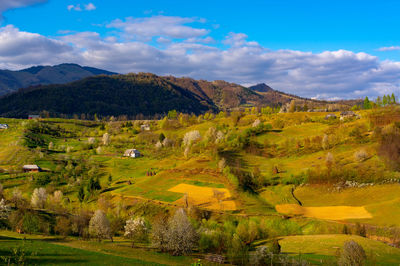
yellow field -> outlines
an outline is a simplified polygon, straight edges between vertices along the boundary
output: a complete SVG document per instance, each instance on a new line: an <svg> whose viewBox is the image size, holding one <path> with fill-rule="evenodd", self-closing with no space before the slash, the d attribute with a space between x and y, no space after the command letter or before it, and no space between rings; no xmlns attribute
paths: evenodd
<svg viewBox="0 0 400 266"><path fill-rule="evenodd" d="M307 217L330 220L337 220L360 219L365 219L372 218L372 216L364 207L356 206L358 207L350 206L339 206L317 207L305 207L295 204L281 204L275 206L276 210L281 213L285 214L294 215L301 215Z"/></svg>
<svg viewBox="0 0 400 266"><path fill-rule="evenodd" d="M182 183L168 190L168 191L187 194L188 204L197 206L209 209L220 210L236 210L237 206L233 200L228 200L231 196L229 190L224 188L219 188L205 187L186 184ZM183 197L174 203L181 205L185 204L185 197ZM215 194L220 195L218 200Z"/></svg>

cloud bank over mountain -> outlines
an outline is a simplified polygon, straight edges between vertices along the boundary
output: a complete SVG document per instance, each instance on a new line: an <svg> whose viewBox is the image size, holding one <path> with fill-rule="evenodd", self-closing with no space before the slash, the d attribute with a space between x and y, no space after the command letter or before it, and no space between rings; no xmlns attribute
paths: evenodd
<svg viewBox="0 0 400 266"><path fill-rule="evenodd" d="M7 25L0 28L0 67L15 70L35 65L67 63L78 63L122 73L135 72L150 72L161 75L189 76L194 78L211 80L220 79L247 85L264 82L279 90L307 97L330 99L363 97L367 95L372 97L391 92L400 93L400 62L386 60L382 61L377 57L361 52L357 53L345 50L327 51L316 53L292 50L271 50L248 38L245 33L232 33L217 41L212 34L213 29L205 19L159 15L142 18L134 18L116 19L102 26L107 34L95 32L76 32L59 35L52 38L35 33L25 32L12 25ZM5 1L0 4L0 11L44 1Z"/></svg>

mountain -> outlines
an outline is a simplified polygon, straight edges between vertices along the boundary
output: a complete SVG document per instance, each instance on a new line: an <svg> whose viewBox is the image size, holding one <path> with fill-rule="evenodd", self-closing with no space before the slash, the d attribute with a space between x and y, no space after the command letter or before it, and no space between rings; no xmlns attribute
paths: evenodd
<svg viewBox="0 0 400 266"><path fill-rule="evenodd" d="M190 91L200 97L203 101L207 102L211 102L221 109L229 109L238 107L242 105L258 105L262 104L263 100L263 96L258 94L247 88L240 85L220 80L210 82L203 80L196 80L189 78L178 78L169 76L164 78L172 83L184 88Z"/></svg>
<svg viewBox="0 0 400 266"><path fill-rule="evenodd" d="M195 94L186 89L178 86L161 77L152 74L144 73L139 74L117 75L108 76L104 75L86 78L82 80L66 84L51 85L32 87L26 89L22 89L15 93L9 94L0 98L0 116L23 118L32 113L38 113L45 110L53 114L63 114L67 115L80 114L87 114L92 115L97 114L103 116L112 115L116 116L121 115L125 115L132 116L140 114L147 116L166 113L170 110L176 109L181 112L198 114L209 110L216 111L217 107L211 102L204 102Z"/></svg>
<svg viewBox="0 0 400 266"><path fill-rule="evenodd" d="M268 92L274 89L272 89L272 88L264 83L260 83L262 84L258 84L250 87L248 88L250 89L257 92Z"/></svg>
<svg viewBox="0 0 400 266"><path fill-rule="evenodd" d="M45 110L54 115L66 115L83 114L109 116L127 115L131 117L141 114L147 116L153 116L159 114L164 114L171 110L175 109L180 112L198 114L206 111L233 110L241 107L262 106L281 106L283 111L287 110L290 103L294 100L297 110L321 109L338 110L347 110L360 101L322 101L304 98L275 90L264 84L259 84L250 88L220 80L215 81L195 80L191 78L179 78L171 76L163 77L148 73L138 73L140 74L116 75L101 75L85 78L81 80L65 84L41 85L20 89L16 92L0 97L0 116L13 117L25 117L29 114L34 114ZM35 74L41 73L46 67L33 67L21 72ZM87 67L91 74L97 71ZM84 68L74 65L80 69Z"/></svg>
<svg viewBox="0 0 400 266"><path fill-rule="evenodd" d="M105 75L112 75L116 73L90 67L85 67L75 64L61 64L54 66L36 66L17 71L5 70L0 70L0 96L17 90L21 88L25 88L31 86L54 84L63 84L82 79L87 77L104 74Z"/></svg>

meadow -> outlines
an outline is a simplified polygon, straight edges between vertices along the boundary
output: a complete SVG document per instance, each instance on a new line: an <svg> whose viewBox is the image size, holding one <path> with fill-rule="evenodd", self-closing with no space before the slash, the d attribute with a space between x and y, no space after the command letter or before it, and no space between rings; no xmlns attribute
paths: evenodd
<svg viewBox="0 0 400 266"><path fill-rule="evenodd" d="M398 169L393 168L382 150L383 137L397 127L396 121L377 126L369 118L376 110L358 110L359 116L343 119L324 119L327 113L307 112L262 114L250 108L242 112L208 114L197 117L182 114L157 121L129 121L111 118L95 121L49 118L32 121L0 118L0 123L7 123L10 129L0 130L0 174L1 194L12 209L9 220L0 222L2 227L25 234L0 231L1 256L10 256L11 249L24 241L28 263L87 264L188 264L199 259L208 264L207 253L219 254L232 264L241 264L231 251L240 246L251 258L261 243L269 243L277 238L285 256L299 256L313 264L336 263L335 250L341 249L346 240L354 240L364 246L369 262L372 258L378 263L396 263L400 258L395 246L400 242L397 229L400 224L400 190ZM125 222L132 217L143 217L149 224L156 223L161 214L171 217L180 207L185 210L198 236L199 243L188 256L171 256L154 249L150 237L138 241L138 246L132 252L128 240L123 237ZM98 209L108 217L115 241L96 242L88 231L90 217ZM43 187L48 195L41 207L32 205L34 190ZM21 168L26 164L37 164L43 171L39 173L24 173ZM142 156L138 158L123 157L125 150L137 148ZM58 236L63 233L68 234L68 241ZM56 199L56 191L61 191L62 199ZM241 245L235 246L235 234L239 239ZM219 247L217 241L232 243ZM73 217L82 217L84 226ZM151 130L143 130L141 125L147 125Z"/></svg>

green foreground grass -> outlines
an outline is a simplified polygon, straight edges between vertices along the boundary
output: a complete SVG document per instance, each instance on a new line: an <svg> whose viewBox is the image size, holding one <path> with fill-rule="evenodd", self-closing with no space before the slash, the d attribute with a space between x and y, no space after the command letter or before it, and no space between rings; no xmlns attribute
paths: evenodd
<svg viewBox="0 0 400 266"><path fill-rule="evenodd" d="M131 243L125 239L116 238L114 242L108 241L84 241L73 238L63 239L38 235L21 235L14 232L6 231L0 231L0 257L11 255L13 249L19 246L24 246L27 258L26 264L31 265L43 264L54 265L56 264L61 265L189 265L196 259L182 256L176 257L164 253L160 253L142 248L131 248Z"/></svg>
<svg viewBox="0 0 400 266"><path fill-rule="evenodd" d="M395 248L378 241L372 240L358 236L352 235L347 235L330 234L326 235L314 235L292 236L283 237L279 242L282 247L282 252L294 255L295 256L300 256L314 264L318 264L335 263L337 259L336 255L343 246L344 242L351 240L353 240L363 246L367 256L367 265L399 265L400 257L400 249Z"/></svg>

